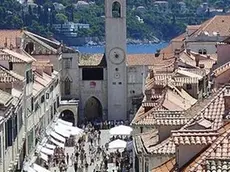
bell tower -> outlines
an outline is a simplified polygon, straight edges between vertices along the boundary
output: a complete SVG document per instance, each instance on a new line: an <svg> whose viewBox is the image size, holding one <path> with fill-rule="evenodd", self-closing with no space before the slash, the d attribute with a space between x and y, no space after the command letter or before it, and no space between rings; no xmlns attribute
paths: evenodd
<svg viewBox="0 0 230 172"><path fill-rule="evenodd" d="M126 60L126 0L105 0L105 34L106 40L105 51L107 63L107 69L108 103L108 120L125 120L127 115L127 83Z"/></svg>

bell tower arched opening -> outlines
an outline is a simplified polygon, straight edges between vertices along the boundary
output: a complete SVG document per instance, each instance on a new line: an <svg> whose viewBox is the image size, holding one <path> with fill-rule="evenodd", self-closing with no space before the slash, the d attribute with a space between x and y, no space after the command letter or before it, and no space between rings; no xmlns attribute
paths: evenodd
<svg viewBox="0 0 230 172"><path fill-rule="evenodd" d="M119 2L115 1L114 3L113 1L112 8L112 17L115 18L120 18L121 16L121 4Z"/></svg>
<svg viewBox="0 0 230 172"><path fill-rule="evenodd" d="M99 100L95 97L91 97L86 101L84 109L84 116L87 121L102 120L102 106Z"/></svg>

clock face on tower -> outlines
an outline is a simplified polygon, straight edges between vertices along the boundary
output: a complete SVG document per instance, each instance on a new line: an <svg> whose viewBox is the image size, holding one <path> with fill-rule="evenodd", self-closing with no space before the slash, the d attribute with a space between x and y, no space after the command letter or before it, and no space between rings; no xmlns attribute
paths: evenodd
<svg viewBox="0 0 230 172"><path fill-rule="evenodd" d="M114 64L118 64L122 63L125 59L125 54L123 50L119 48L114 48L110 51L109 56L109 58L112 63Z"/></svg>

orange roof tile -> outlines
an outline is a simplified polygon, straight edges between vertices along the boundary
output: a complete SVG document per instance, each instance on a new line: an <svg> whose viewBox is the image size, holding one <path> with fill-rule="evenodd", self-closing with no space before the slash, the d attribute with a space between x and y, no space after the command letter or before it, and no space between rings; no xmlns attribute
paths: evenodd
<svg viewBox="0 0 230 172"><path fill-rule="evenodd" d="M177 41L175 42L181 42L185 40L186 34L187 33L182 33L182 34L172 39L171 42Z"/></svg>
<svg viewBox="0 0 230 172"><path fill-rule="evenodd" d="M229 161L230 157L229 149L230 147L230 122L228 122L218 130L219 135L220 134L216 140L202 153L198 155L195 159L188 163L182 170L182 171L187 172L185 171L194 172L199 170L202 171L211 170L211 167L209 166L214 166L213 170L217 168L218 165L218 164L214 163L220 160L225 161ZM219 172L220 171L224 170L224 165L220 165L218 168L219 168ZM212 161L212 164L210 164L210 161ZM228 168L229 170L229 165Z"/></svg>
<svg viewBox="0 0 230 172"><path fill-rule="evenodd" d="M169 159L167 162L166 162L159 166L151 170L151 172L173 172L177 170L175 169L176 163L176 159L174 158Z"/></svg>
<svg viewBox="0 0 230 172"><path fill-rule="evenodd" d="M230 34L230 15L217 15L203 23L199 29L194 33L194 35L198 35L203 32L205 31L209 33L211 36L214 32L218 32L220 35L221 36L229 36Z"/></svg>

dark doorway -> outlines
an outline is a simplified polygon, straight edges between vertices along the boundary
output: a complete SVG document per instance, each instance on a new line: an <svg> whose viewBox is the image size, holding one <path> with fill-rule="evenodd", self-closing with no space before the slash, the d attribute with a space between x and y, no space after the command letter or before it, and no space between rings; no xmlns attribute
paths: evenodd
<svg viewBox="0 0 230 172"><path fill-rule="evenodd" d="M68 110L64 110L61 114L60 117L62 120L73 123L73 125L75 125L75 121L74 114L72 111Z"/></svg>
<svg viewBox="0 0 230 172"><path fill-rule="evenodd" d="M88 122L89 121L100 120L102 119L102 106L100 102L97 98L93 97L92 97L88 99L85 105L84 112L84 116Z"/></svg>

